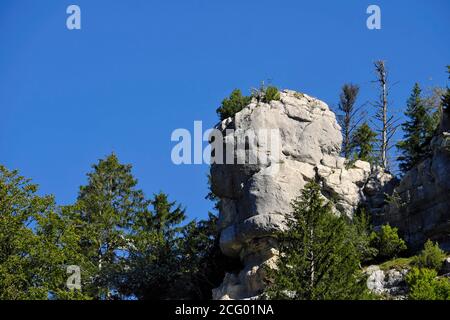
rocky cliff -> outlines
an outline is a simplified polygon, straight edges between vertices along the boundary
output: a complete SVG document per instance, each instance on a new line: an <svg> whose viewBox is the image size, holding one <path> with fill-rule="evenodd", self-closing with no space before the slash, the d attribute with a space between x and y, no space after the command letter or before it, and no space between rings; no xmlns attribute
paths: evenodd
<svg viewBox="0 0 450 320"><path fill-rule="evenodd" d="M277 242L274 236L276 232L283 229L285 217L291 213L291 201L298 196L306 183L313 179L321 184L323 197L334 200L336 214L352 215L359 204L365 204L371 214L374 225L390 224L397 227L411 249L419 249L427 239L438 241L443 248L450 251L450 121L448 111L444 112L439 130L431 142L431 155L405 175L400 181L391 175L378 168L370 168L369 163L358 161L351 165L339 155L342 141L341 129L337 123L335 116L324 102L302 93L286 90L280 92L280 100L264 103L255 99L246 107L231 118L226 119L217 125L225 152L224 159L230 154L229 141L245 141L244 155L249 158L251 154L266 155L267 161L250 163L239 161L236 154L232 153L233 162L226 164L212 164L211 169L212 190L220 199L219 213L220 247L226 255L240 258L245 268L237 274L226 274L221 286L213 290L213 299L250 299L259 295L264 288L264 265L273 266L277 255ZM404 293L398 284L401 277L396 273L384 273L372 270L369 283L374 292L380 291L380 278L387 283L381 291L390 294L398 291L400 298ZM278 139L264 137L268 130L277 130ZM271 139L277 140L274 148L268 148Z"/></svg>
<svg viewBox="0 0 450 320"><path fill-rule="evenodd" d="M254 143L246 147L246 154L252 153L251 147L256 148L256 154L269 153L268 161L255 163L227 164L215 164L211 166L212 191L220 198L219 227L221 231L220 243L222 251L229 256L240 257L245 267L239 274L227 274L221 286L213 291L213 299L243 299L257 296L264 287L264 274L262 266L272 264L277 253L274 233L284 228L284 218L291 213L291 201L296 197L307 182L313 179L321 183L324 197L332 199L336 205L336 213L351 216L360 202L364 200L363 190L370 175L370 164L360 161L346 169L346 159L339 156L342 140L341 130L333 113L324 102L310 96L292 91L286 90L280 93L280 100L265 103L254 100L236 115L221 122L217 127L222 133L225 150L230 141L243 140L250 130L253 134ZM267 138L261 135L271 129L279 130L279 147L267 149Z"/></svg>
<svg viewBox="0 0 450 320"><path fill-rule="evenodd" d="M450 251L450 117L448 111L443 114L439 130L431 142L431 155L407 173L401 180L399 186L395 188L389 204L385 209L382 215L381 220L392 225L397 226L412 249L419 249L427 239L438 242L443 249Z"/></svg>

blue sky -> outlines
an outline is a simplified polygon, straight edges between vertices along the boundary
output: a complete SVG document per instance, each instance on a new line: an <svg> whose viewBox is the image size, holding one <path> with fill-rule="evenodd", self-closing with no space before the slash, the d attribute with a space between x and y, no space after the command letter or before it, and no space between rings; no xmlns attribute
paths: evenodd
<svg viewBox="0 0 450 320"><path fill-rule="evenodd" d="M124 163L132 163L141 188L149 195L162 190L187 207L189 217L205 217L212 204L204 198L207 192L206 177L207 165L176 166L171 163L170 152L175 143L170 141L171 132L178 127L193 130L193 120L202 120L206 129L217 122L215 111L222 99L237 87L246 92L268 78L278 87L293 89L318 97L334 107L337 103L340 87L348 81L361 85L360 102L376 99L372 62L378 59L386 59L394 86L391 93L393 107L402 109L415 81L426 87L446 84L445 65L450 64L449 20L450 4L449 0L417 1L372 1L350 0L341 1L193 0L162 1L142 0L117 1L111 0L2 0L0 6L0 163L16 169L40 185L42 193L54 193L59 204L67 204L75 200L79 185L84 184L92 163L114 151ZM66 7L74 3L81 7L82 30L69 31L66 27ZM380 5L382 14L382 30L366 29L366 8L371 4Z"/></svg>

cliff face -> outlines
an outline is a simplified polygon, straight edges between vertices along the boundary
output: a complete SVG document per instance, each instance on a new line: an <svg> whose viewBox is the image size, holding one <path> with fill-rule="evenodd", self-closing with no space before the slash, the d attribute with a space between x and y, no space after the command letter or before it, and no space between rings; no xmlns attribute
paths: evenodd
<svg viewBox="0 0 450 320"><path fill-rule="evenodd" d="M336 213L351 216L358 205L364 203L369 209L374 225L390 224L398 227L411 249L419 249L427 239L438 241L443 248L450 251L450 119L447 111L442 119L439 132L431 141L432 155L410 171L399 181L391 175L364 162L358 161L350 168L346 168L346 159L339 156L342 139L341 131L334 114L324 102L301 93L285 90L280 93L280 100L264 103L254 100L232 118L227 119L218 124L217 129L222 133L221 140L225 152L224 159L230 154L229 144L233 141L244 141L244 155L266 156L266 162L239 162L235 153L232 157L233 163L211 165L212 190L220 199L219 213L220 245L226 255L240 258L245 268L237 274L227 274L221 286L213 290L213 299L245 299L258 296L264 288L264 266L273 266L277 255L277 242L274 236L276 232L283 229L285 217L292 213L291 201L298 196L306 183L313 179L321 184L323 197L334 200ZM397 278L395 274L386 287L396 288ZM267 132L276 129L277 137L267 138ZM382 274L375 273L375 284ZM246 140L245 136L251 136L250 141ZM386 205L386 194L390 196Z"/></svg>
<svg viewBox="0 0 450 320"><path fill-rule="evenodd" d="M273 264L277 253L274 233L284 228L284 218L292 212L291 201L296 197L307 182L314 179L321 183L324 197L335 200L337 213L351 216L355 208L365 198L362 191L370 174L370 164L358 160L351 169L345 169L345 159L339 156L342 139L341 131L334 114L324 102L300 93L286 90L280 93L280 101L265 103L255 101L232 117L223 121L216 127L222 132L224 149L228 146L230 141L242 140L249 131L254 132L253 141L245 152L248 156L252 150L258 155L268 155L267 161L250 164L215 164L211 166L212 191L220 198L219 227L221 231L220 243L222 251L229 256L240 257L245 267L239 274L227 274L221 286L213 291L213 299L237 299L250 298L259 294L264 287L264 274L262 266ZM269 149L267 137L262 136L272 129L279 130L278 145Z"/></svg>
<svg viewBox="0 0 450 320"><path fill-rule="evenodd" d="M448 112L445 112L442 120L439 132L432 140L431 144L432 154L426 159L406 174L395 189L390 203L386 208L382 218L385 222L398 227L412 249L419 249L427 239L438 242L444 250L450 251L450 124Z"/></svg>

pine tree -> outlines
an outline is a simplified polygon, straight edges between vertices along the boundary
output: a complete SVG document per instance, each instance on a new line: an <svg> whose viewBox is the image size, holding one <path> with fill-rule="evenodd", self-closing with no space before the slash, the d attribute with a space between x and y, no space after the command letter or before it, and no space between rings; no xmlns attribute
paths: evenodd
<svg viewBox="0 0 450 320"><path fill-rule="evenodd" d="M359 268L358 252L351 241L352 237L345 219L334 215L330 205L325 203L317 183L311 182L305 186L301 196L293 201L293 216L288 222L288 227L287 231L280 233L278 238L280 243L279 249L280 253L275 269L268 269L268 276L269 285L266 293L271 299L292 299L311 300L334 299L354 299L362 297L366 291L363 279L358 276Z"/></svg>
<svg viewBox="0 0 450 320"><path fill-rule="evenodd" d="M343 84L342 91L340 95L340 101L338 105L339 110L344 114L338 118L341 120L339 121L342 128L343 136L343 142L342 149L344 158L349 158L351 154L352 150L351 138L354 130L357 126L360 120L356 122L355 118L359 112L359 108L355 108L355 103L359 92L359 88L357 85L349 84Z"/></svg>
<svg viewBox="0 0 450 320"><path fill-rule="evenodd" d="M376 160L376 157L374 155L374 145L376 141L377 134L371 129L367 122L365 122L360 126L359 126L352 136L351 143L351 148L354 153L353 156L353 160L358 160L366 161L373 164Z"/></svg>
<svg viewBox="0 0 450 320"><path fill-rule="evenodd" d="M427 139L432 133L432 119L428 113L428 111L421 98L421 90L418 83L416 83L413 88L411 95L408 100L405 115L410 119L401 125L404 132L403 140L397 144L398 149L401 151L402 155L398 157L400 170L405 173L421 161L426 155L428 151L428 147L426 144Z"/></svg>

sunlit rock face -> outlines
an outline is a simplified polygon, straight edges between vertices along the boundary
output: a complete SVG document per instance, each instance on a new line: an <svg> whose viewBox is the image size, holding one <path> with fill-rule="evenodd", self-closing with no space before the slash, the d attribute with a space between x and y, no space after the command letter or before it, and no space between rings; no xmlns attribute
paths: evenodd
<svg viewBox="0 0 450 320"><path fill-rule="evenodd" d="M285 90L280 93L280 100L267 103L259 102L254 99L251 103L232 118L226 119L217 125L223 136L224 164L212 164L211 169L211 182L212 190L220 199L219 228L221 232L220 243L222 251L229 256L240 257L245 267L239 274L228 274L220 287L214 290L213 295L215 299L242 299L257 296L264 288L264 273L262 265L273 264L277 253L274 234L285 227L285 217L292 212L291 201L298 196L308 181L315 180L321 184L324 197L334 201L337 214L344 214L351 217L355 209L364 198L362 190L370 174L370 164L359 160L347 169L345 159L339 156L342 140L341 129L336 120L335 115L324 102L310 96L292 91ZM238 146L242 140L247 161L252 155L259 161L238 162L238 150L233 157L229 156L231 142ZM227 154L234 162L226 161Z"/></svg>

